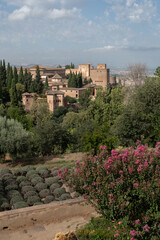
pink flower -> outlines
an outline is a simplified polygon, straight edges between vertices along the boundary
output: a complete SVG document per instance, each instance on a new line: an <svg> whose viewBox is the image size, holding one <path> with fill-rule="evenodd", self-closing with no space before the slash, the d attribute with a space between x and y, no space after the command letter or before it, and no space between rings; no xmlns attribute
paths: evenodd
<svg viewBox="0 0 160 240"><path fill-rule="evenodd" d="M130 174L135 170L133 168L129 168L129 172Z"/></svg>
<svg viewBox="0 0 160 240"><path fill-rule="evenodd" d="M105 150L106 148L105 144L104 147L102 144L100 147L100 150Z"/></svg>
<svg viewBox="0 0 160 240"><path fill-rule="evenodd" d="M137 240L133 238L132 238L129 240Z"/></svg>
<svg viewBox="0 0 160 240"><path fill-rule="evenodd" d="M138 182L137 184L136 182L134 185L135 188L138 188L139 186Z"/></svg>
<svg viewBox="0 0 160 240"><path fill-rule="evenodd" d="M139 158L138 161L137 159L135 163L136 165L140 163L140 162Z"/></svg>
<svg viewBox="0 0 160 240"><path fill-rule="evenodd" d="M149 232L150 227L146 224L143 228L143 231L148 232Z"/></svg>
<svg viewBox="0 0 160 240"><path fill-rule="evenodd" d="M133 236L136 236L138 232L136 230L132 230L131 232L130 230L130 234Z"/></svg>
<svg viewBox="0 0 160 240"><path fill-rule="evenodd" d="M120 231L116 230L116 235L115 233L114 237L118 237L119 236L119 232Z"/></svg>
<svg viewBox="0 0 160 240"><path fill-rule="evenodd" d="M121 221L119 221L118 223L120 226L121 222Z"/></svg>
<svg viewBox="0 0 160 240"><path fill-rule="evenodd" d="M110 228L112 227L108 227L108 230L112 229Z"/></svg>
<svg viewBox="0 0 160 240"><path fill-rule="evenodd" d="M135 221L136 224L141 224L140 220L138 219L136 220Z"/></svg>
<svg viewBox="0 0 160 240"><path fill-rule="evenodd" d="M121 170L120 169L119 174L123 174L123 171Z"/></svg>
<svg viewBox="0 0 160 240"><path fill-rule="evenodd" d="M76 164L79 165L80 163L81 162L77 161Z"/></svg>
<svg viewBox="0 0 160 240"><path fill-rule="evenodd" d="M144 165L146 167L148 167L148 163L147 160L145 160Z"/></svg>
<svg viewBox="0 0 160 240"><path fill-rule="evenodd" d="M137 169L138 172L142 171L143 167L143 165L141 163Z"/></svg>

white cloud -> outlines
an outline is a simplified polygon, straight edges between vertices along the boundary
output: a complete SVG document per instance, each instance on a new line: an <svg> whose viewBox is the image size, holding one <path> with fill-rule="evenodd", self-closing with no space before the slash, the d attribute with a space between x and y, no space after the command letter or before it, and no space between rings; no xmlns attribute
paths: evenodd
<svg viewBox="0 0 160 240"><path fill-rule="evenodd" d="M49 12L49 13L48 17L52 19L56 19L69 18L73 18L79 15L80 12L79 11L77 8L70 9L66 9L62 8L64 9L54 9L50 11Z"/></svg>
<svg viewBox="0 0 160 240"><path fill-rule="evenodd" d="M25 6L23 6L23 7L17 10L13 11L13 13L9 15L9 20L23 20L30 15L31 11L31 9L29 7Z"/></svg>

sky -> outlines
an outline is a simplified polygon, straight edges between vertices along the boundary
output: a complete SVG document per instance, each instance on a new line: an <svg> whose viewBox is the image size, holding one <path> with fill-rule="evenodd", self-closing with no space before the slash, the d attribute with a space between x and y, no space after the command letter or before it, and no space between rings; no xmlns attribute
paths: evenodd
<svg viewBox="0 0 160 240"><path fill-rule="evenodd" d="M155 68L160 65L160 0L0 0L0 59L4 59L12 64L20 65L35 64L39 64L43 66L56 66L59 64L63 66L72 62L76 65L90 63L95 66L98 63L106 63L109 68L127 68L128 65L140 63L145 64L150 68Z"/></svg>

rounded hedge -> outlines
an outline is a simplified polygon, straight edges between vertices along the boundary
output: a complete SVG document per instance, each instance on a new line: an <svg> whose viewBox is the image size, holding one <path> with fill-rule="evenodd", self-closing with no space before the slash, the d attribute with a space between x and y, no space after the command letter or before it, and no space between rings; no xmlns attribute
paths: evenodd
<svg viewBox="0 0 160 240"><path fill-rule="evenodd" d="M11 173L7 173L2 176L2 180L4 181L10 178L13 178L13 174Z"/></svg>
<svg viewBox="0 0 160 240"><path fill-rule="evenodd" d="M53 194L53 192L56 188L60 188L61 187L59 183L54 183L50 186L50 190Z"/></svg>
<svg viewBox="0 0 160 240"><path fill-rule="evenodd" d="M31 186L24 186L23 188L22 186L21 192L24 194L30 191L35 191L35 189Z"/></svg>
<svg viewBox="0 0 160 240"><path fill-rule="evenodd" d="M38 175L38 172L35 170L31 170L27 172L26 177L29 179L31 179L33 175Z"/></svg>
<svg viewBox="0 0 160 240"><path fill-rule="evenodd" d="M47 204L55 200L54 196L53 195L49 195L45 197L47 198L44 199L44 203Z"/></svg>
<svg viewBox="0 0 160 240"><path fill-rule="evenodd" d="M70 194L69 193L66 193L62 194L59 198L59 200L64 200L71 199L72 198Z"/></svg>
<svg viewBox="0 0 160 240"><path fill-rule="evenodd" d="M55 170L51 172L51 175L54 177L58 176L58 172L59 171Z"/></svg>
<svg viewBox="0 0 160 240"><path fill-rule="evenodd" d="M3 211L8 210L12 209L11 208L9 203L8 202L4 202L1 206L1 208Z"/></svg>
<svg viewBox="0 0 160 240"><path fill-rule="evenodd" d="M59 198L62 194L66 193L66 192L65 188L56 188L53 192L54 196L57 198Z"/></svg>
<svg viewBox="0 0 160 240"><path fill-rule="evenodd" d="M49 189L44 189L39 192L39 196L42 198L44 198L49 195L50 195L50 193Z"/></svg>
<svg viewBox="0 0 160 240"><path fill-rule="evenodd" d="M8 185L5 187L5 191L16 190L18 190L18 185L16 183L14 184L15 183Z"/></svg>
<svg viewBox="0 0 160 240"><path fill-rule="evenodd" d="M22 168L23 175L24 173L25 175L28 171L36 169L33 167L35 166L29 165L28 165Z"/></svg>
<svg viewBox="0 0 160 240"><path fill-rule="evenodd" d="M40 202L40 198L37 196L32 196L28 197L27 201L28 205L32 206L34 203L39 202Z"/></svg>
<svg viewBox="0 0 160 240"><path fill-rule="evenodd" d="M18 202L14 204L13 205L13 209L15 209L24 208L29 206L26 202L22 201Z"/></svg>
<svg viewBox="0 0 160 240"><path fill-rule="evenodd" d="M19 186L19 187L23 188L21 187L27 186L31 186L31 182L29 181L24 181L20 183Z"/></svg>
<svg viewBox="0 0 160 240"><path fill-rule="evenodd" d="M50 177L45 179L45 183L49 186L50 186L54 183L57 183L57 181L54 177Z"/></svg>
<svg viewBox="0 0 160 240"><path fill-rule="evenodd" d="M24 194L24 199L27 200L28 198L29 197L34 196L38 196L38 193L35 191L29 191Z"/></svg>
<svg viewBox="0 0 160 240"><path fill-rule="evenodd" d="M17 177L16 181L20 184L21 182L28 181L28 179L24 176L21 176Z"/></svg>
<svg viewBox="0 0 160 240"><path fill-rule="evenodd" d="M44 166L38 166L36 169L37 173L38 172L42 170L49 170Z"/></svg>
<svg viewBox="0 0 160 240"><path fill-rule="evenodd" d="M39 183L35 185L35 189L40 192L42 190L47 188L47 184L45 183Z"/></svg>
<svg viewBox="0 0 160 240"><path fill-rule="evenodd" d="M10 178L4 181L4 186L11 185L12 184L16 184L16 180L12 178Z"/></svg>
<svg viewBox="0 0 160 240"><path fill-rule="evenodd" d="M7 168L3 168L2 170L1 168L0 174L0 178L4 177L2 176L4 175L12 172L11 171L11 170Z"/></svg>
<svg viewBox="0 0 160 240"><path fill-rule="evenodd" d="M35 186L37 184L41 182L43 182L43 178L39 177L41 176L36 176L38 177L35 177L31 179L31 183Z"/></svg>
<svg viewBox="0 0 160 240"><path fill-rule="evenodd" d="M19 191L15 190L11 190L7 192L7 197L10 199L14 197L15 196L19 196L20 195Z"/></svg>
<svg viewBox="0 0 160 240"><path fill-rule="evenodd" d="M41 177L45 178L49 177L50 173L48 170L44 169L45 170L41 169L43 170L39 170L39 173Z"/></svg>
<svg viewBox="0 0 160 240"><path fill-rule="evenodd" d="M10 204L12 205L18 202L23 201L23 199L21 195L17 196L19 195L15 196L12 198L11 197Z"/></svg>
<svg viewBox="0 0 160 240"><path fill-rule="evenodd" d="M21 176L23 173L22 169L16 169L13 173L14 176Z"/></svg>

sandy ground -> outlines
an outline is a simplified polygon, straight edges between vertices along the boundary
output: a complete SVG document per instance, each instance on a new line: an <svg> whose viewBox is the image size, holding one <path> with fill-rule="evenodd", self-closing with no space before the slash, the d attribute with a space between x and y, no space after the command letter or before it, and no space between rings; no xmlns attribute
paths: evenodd
<svg viewBox="0 0 160 240"><path fill-rule="evenodd" d="M59 223L38 224L25 228L15 229L14 231L12 230L5 229L1 231L0 232L0 240L53 240L56 234L60 232L67 233L67 232L72 230L76 230L76 228L79 228L83 226L87 223L89 222L91 216L84 217L80 216L68 219ZM94 216L94 215L95 214L91 215Z"/></svg>

